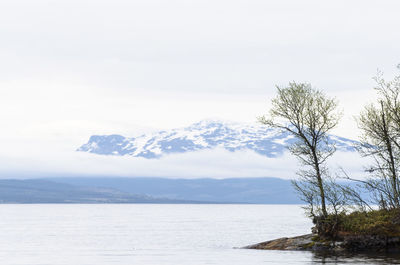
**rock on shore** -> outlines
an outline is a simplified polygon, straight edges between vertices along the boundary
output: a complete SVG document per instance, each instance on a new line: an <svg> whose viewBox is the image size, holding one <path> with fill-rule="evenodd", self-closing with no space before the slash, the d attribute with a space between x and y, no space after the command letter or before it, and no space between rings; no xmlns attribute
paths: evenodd
<svg viewBox="0 0 400 265"><path fill-rule="evenodd" d="M351 252L363 252L367 251L380 252L400 252L400 237L396 236L390 237L375 235L349 235L336 240L321 239L317 234L309 234L305 235L287 238L286 237L268 241L244 247L246 249L275 250L305 250L320 251Z"/></svg>
<svg viewBox="0 0 400 265"><path fill-rule="evenodd" d="M314 244L313 238L317 235L312 234L308 234L306 235L298 236L289 238L287 237L277 239L264 242L244 247L246 249L252 249L273 250L307 250L311 248Z"/></svg>

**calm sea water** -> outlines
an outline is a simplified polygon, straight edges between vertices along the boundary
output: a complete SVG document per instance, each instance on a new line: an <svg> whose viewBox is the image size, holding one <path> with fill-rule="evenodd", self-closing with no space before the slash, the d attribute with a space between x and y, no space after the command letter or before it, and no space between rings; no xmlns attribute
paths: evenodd
<svg viewBox="0 0 400 265"><path fill-rule="evenodd" d="M111 264L122 265L133 264L180 265L224 264L228 265L243 264L316 264L320 263L333 264L377 264L400 263L400 259L389 256L371 256L361 255L349 257L324 256L302 251L268 251L236 249L235 248L280 237L310 233L311 223L304 215L300 206L290 205L168 205L146 204L73 205L63 204L53 204L39 205L0 205L0 265L100 265Z"/></svg>

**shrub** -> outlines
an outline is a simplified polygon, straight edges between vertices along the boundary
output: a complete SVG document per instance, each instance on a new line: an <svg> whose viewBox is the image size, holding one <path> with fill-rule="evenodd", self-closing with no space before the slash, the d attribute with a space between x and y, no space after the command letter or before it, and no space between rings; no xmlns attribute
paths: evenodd
<svg viewBox="0 0 400 265"><path fill-rule="evenodd" d="M392 210L377 210L362 212L357 211L347 214L330 215L325 218L321 218L314 220L319 235L323 237L328 237L332 238L341 237L349 235L367 235L390 236L400 236L400 209L394 209Z"/></svg>

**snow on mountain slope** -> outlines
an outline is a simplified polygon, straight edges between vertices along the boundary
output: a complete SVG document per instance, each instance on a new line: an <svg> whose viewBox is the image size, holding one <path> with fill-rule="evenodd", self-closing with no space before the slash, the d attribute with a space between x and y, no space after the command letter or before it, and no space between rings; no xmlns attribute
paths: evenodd
<svg viewBox="0 0 400 265"><path fill-rule="evenodd" d="M177 153L181 153L206 149L212 149L217 147L232 151L249 149L268 157L276 157L282 155L286 148L286 146L294 141L293 137L287 133L283 133L278 130L269 128L260 124L249 124L226 122L211 120L204 120L187 127L158 132L149 134L145 134L135 138L129 138L119 135L95 135L91 136L88 142L80 147L77 151L87 152L104 155L115 155L119 156L128 155L136 157L153 158L157 158L166 154ZM335 142L338 150L345 151L354 151L354 145L355 141L332 135L329 140Z"/></svg>

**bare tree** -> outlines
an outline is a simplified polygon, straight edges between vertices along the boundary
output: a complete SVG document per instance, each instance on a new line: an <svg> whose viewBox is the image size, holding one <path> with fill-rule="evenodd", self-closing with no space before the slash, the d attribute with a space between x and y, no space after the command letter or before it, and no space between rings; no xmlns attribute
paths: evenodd
<svg viewBox="0 0 400 265"><path fill-rule="evenodd" d="M338 102L335 99L327 97L324 93L319 90L313 89L309 83L298 83L292 82L286 87L277 87L278 94L272 101L272 105L268 115L258 118L261 123L274 128L278 128L285 132L290 133L296 140L289 148L290 152L299 159L304 168L297 173L302 179L293 182L296 189L304 201L309 204L310 215L314 216L319 215L325 217L328 215L325 181L329 174L326 164L327 159L333 155L336 149L334 143L329 141L328 134L332 129L336 127L341 116L341 112L337 111Z"/></svg>
<svg viewBox="0 0 400 265"><path fill-rule="evenodd" d="M372 163L368 166L367 171L370 175L370 178L364 182L365 188L372 192L375 202L379 204L382 208L400 208L400 144L400 76L396 76L392 81L386 82L383 78L380 71L375 79L377 85L375 88L379 95L378 104L371 104L367 105L357 118L358 125L362 133L358 150L363 156L372 158Z"/></svg>

